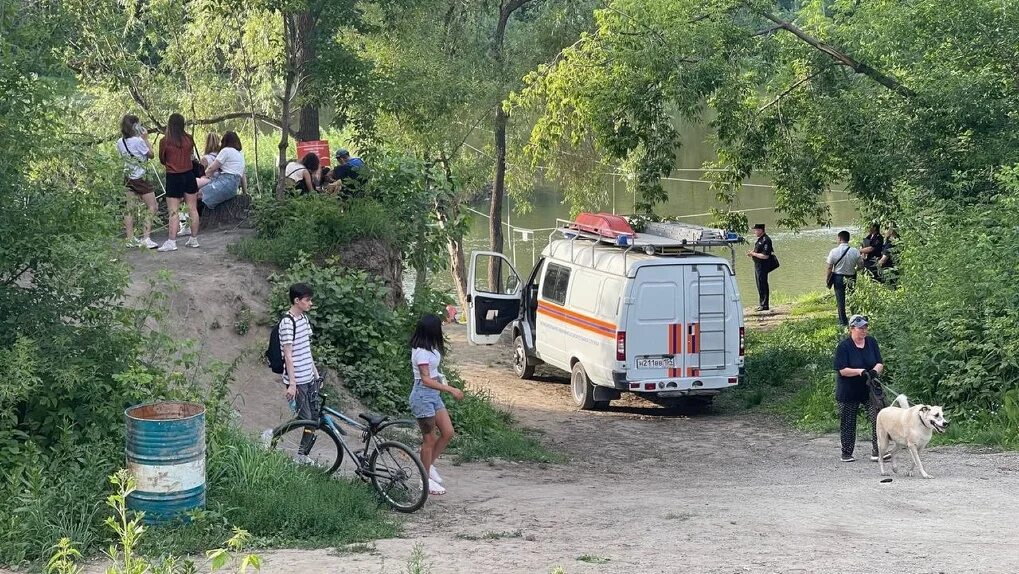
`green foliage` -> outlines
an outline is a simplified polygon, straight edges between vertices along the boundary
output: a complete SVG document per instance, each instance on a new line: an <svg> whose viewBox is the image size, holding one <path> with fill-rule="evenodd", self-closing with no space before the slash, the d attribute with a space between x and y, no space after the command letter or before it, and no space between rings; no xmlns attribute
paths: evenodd
<svg viewBox="0 0 1019 574"><path fill-rule="evenodd" d="M599 160L631 173L640 208L648 210L665 199L658 179L673 170L680 144L677 121L711 121L717 137L717 161L711 163L715 194L724 205L736 206L743 181L753 173L768 173L776 187L776 200L785 225L799 226L811 221L826 222L830 216L819 198L830 185L843 182L874 214L899 210L903 185L922 190L925 199L946 198L980 201L1002 188L993 170L1019 161L1014 140L1018 91L1010 88L1012 53L1003 49L1019 31L1016 0L881 2L831 2L763 3L728 1L708 3L696 0L612 0L595 12L596 27L554 60L526 76L526 86L513 102L538 116L525 150L533 163L551 167L545 174L567 185L567 198L574 207L595 204L606 187L589 164ZM862 63L854 69L843 64L853 60Z"/></svg>
<svg viewBox="0 0 1019 574"><path fill-rule="evenodd" d="M1016 280L1019 256L1011 246L1019 243L1019 204L1013 195L1019 186L1011 179L1017 171L1009 168L1000 175L1011 194L994 197L986 207L946 204L930 211L917 211L915 218L906 221L906 229L916 229L901 241L898 289L890 290L875 284L863 284L855 296L855 307L873 318L871 331L882 342L882 350L890 367L889 380L897 390L908 395L911 401L944 405L954 422L1000 420L1010 420L1008 396L1019 388L1019 292ZM1014 434L1019 433L1019 425L1008 423Z"/></svg>
<svg viewBox="0 0 1019 574"><path fill-rule="evenodd" d="M163 556L156 564L141 556L137 551L144 535L148 530L142 523L142 516L134 514L127 510L127 498L136 488L135 479L124 469L108 477L115 489L114 493L108 496L106 502L114 513L103 522L113 533L115 542L105 552L112 564L105 570L106 574L181 574L198 572L191 559L180 559L172 555ZM250 535L244 530L234 529L225 547L207 551L209 571L214 572L222 569L228 565L235 565L238 574L260 569L262 561L258 555L247 554L236 560L233 554L242 551L250 539ZM70 538L64 537L57 543L47 564L46 574L81 574L84 570L76 564L81 555Z"/></svg>

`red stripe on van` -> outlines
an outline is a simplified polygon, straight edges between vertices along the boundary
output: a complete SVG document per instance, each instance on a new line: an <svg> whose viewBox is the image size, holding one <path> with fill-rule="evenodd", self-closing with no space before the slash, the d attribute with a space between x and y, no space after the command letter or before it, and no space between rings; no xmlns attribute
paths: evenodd
<svg viewBox="0 0 1019 574"><path fill-rule="evenodd" d="M537 312L551 319L554 319L596 334L611 338L615 341L616 333L616 326L563 308L539 300Z"/></svg>

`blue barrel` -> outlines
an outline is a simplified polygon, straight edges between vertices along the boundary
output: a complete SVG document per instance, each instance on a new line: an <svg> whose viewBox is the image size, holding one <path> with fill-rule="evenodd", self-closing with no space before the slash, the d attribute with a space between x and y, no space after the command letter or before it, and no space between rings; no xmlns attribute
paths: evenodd
<svg viewBox="0 0 1019 574"><path fill-rule="evenodd" d="M163 523L182 516L185 512L204 507L206 498L205 469L205 409L202 405L184 402L159 402L131 407L125 411L127 428L126 447L128 469L136 479L136 490L127 497L128 509L145 512L144 519L146 523Z"/></svg>

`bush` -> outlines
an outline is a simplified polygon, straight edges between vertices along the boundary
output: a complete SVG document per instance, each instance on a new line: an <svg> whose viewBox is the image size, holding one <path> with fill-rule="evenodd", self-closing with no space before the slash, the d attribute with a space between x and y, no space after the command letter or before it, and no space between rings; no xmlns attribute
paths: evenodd
<svg viewBox="0 0 1019 574"><path fill-rule="evenodd" d="M865 281L854 297L855 306L872 317L872 332L879 340L889 368L888 381L899 391L908 395L911 401L945 405L957 427L966 420L986 424L1004 414L1007 393L1019 389L1019 283L1016 279L1019 255L1019 198L1000 196L982 206L943 205L915 216L905 227L916 232L903 234L899 287L893 290ZM1016 170L1005 170L1004 181L1017 193Z"/></svg>
<svg viewBox="0 0 1019 574"><path fill-rule="evenodd" d="M395 243L399 238L399 227L390 210L378 201L367 199L355 199L345 202L331 196L316 194L307 194L278 200L273 196L264 196L255 201L255 225L258 235L252 238L247 238L231 246L232 252L249 260L273 264L285 268L299 259L303 252L317 258L326 257L357 238L374 238Z"/></svg>

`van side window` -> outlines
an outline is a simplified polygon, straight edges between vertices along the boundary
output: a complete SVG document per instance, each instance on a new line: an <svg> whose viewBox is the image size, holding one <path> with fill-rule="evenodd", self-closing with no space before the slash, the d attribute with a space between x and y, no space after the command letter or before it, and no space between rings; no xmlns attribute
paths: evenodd
<svg viewBox="0 0 1019 574"><path fill-rule="evenodd" d="M570 274L570 268L552 263L548 263L542 287L542 295L544 299L548 300L560 305L565 304L566 296Z"/></svg>

